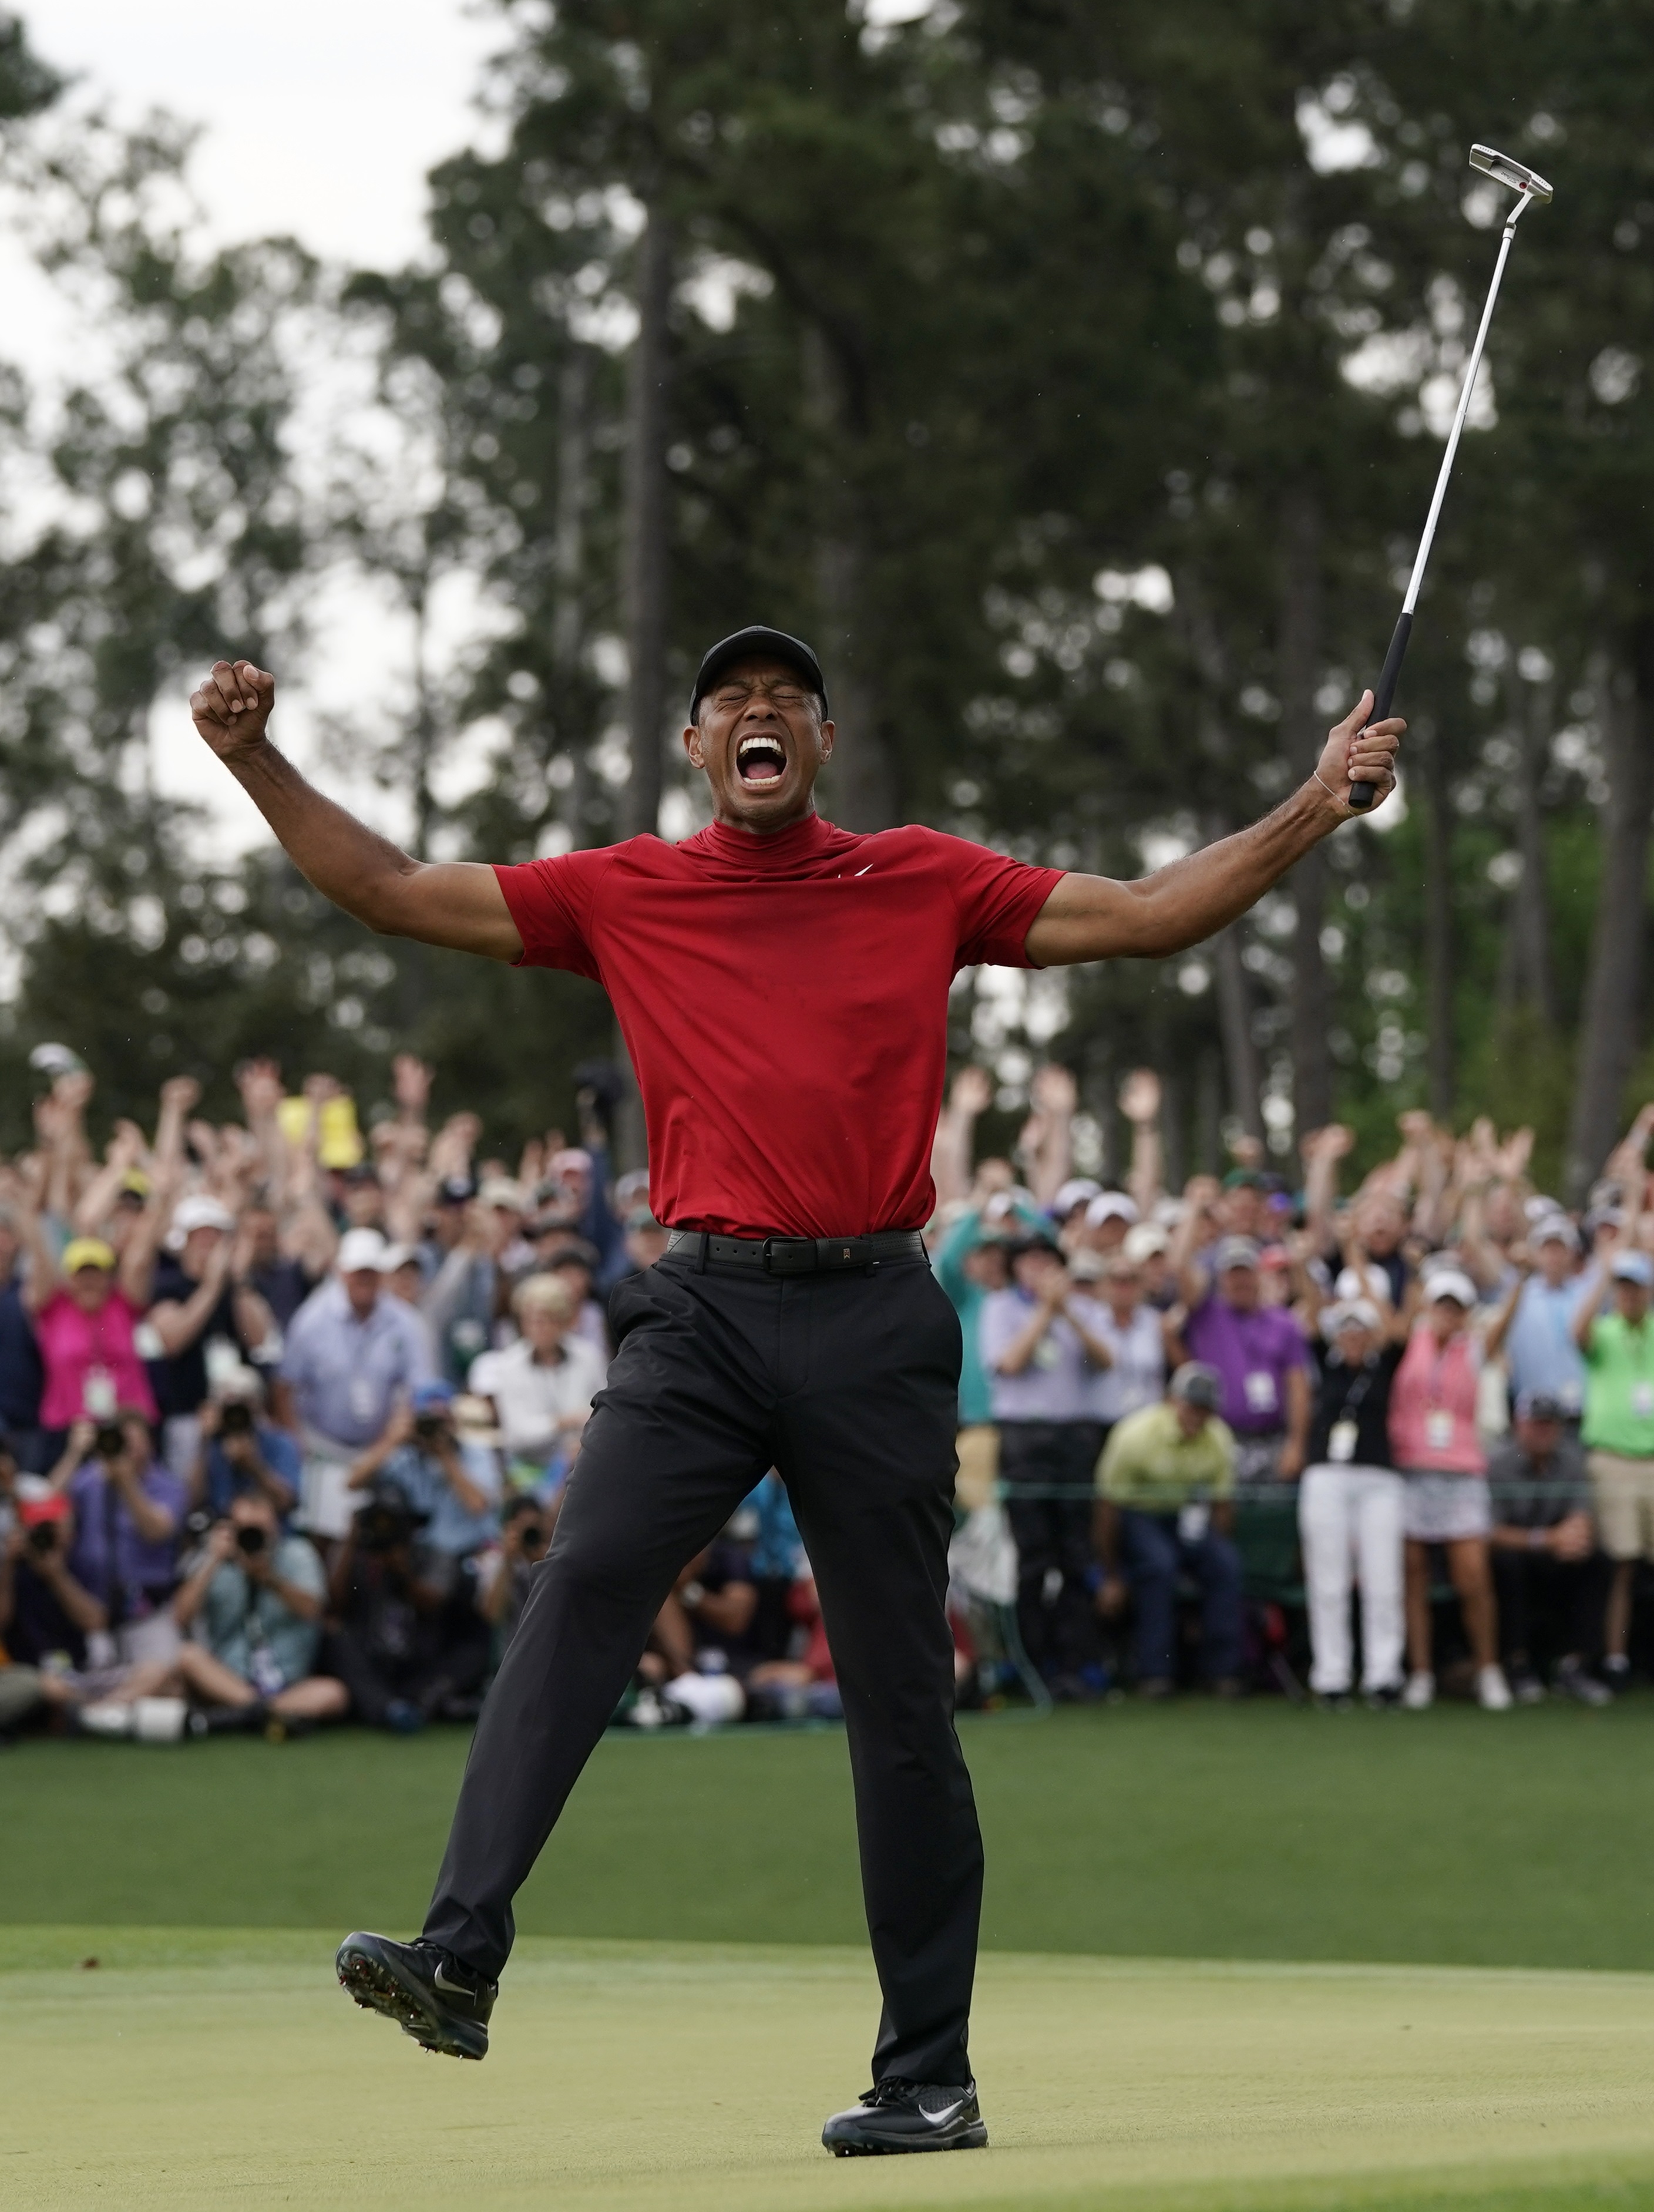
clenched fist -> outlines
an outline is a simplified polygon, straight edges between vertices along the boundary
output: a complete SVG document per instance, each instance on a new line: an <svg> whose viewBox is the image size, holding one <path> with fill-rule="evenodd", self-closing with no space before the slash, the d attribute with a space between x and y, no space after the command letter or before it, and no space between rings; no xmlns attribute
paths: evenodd
<svg viewBox="0 0 1654 2212"><path fill-rule="evenodd" d="M275 678L243 659L238 662L219 661L191 696L191 712L198 733L221 758L228 759L253 749L262 741L274 702Z"/></svg>

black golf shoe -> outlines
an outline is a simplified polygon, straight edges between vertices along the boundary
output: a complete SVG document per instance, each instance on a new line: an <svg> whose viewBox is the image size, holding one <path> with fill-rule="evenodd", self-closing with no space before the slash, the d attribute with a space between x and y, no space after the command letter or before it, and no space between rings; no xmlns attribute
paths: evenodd
<svg viewBox="0 0 1654 2212"><path fill-rule="evenodd" d="M830 2117L823 2130L823 2145L836 2156L848 2156L920 2153L988 2147L988 2132L981 2117L974 2082L963 2086L916 2084L897 2077L887 2077L862 2096L855 2106Z"/></svg>
<svg viewBox="0 0 1654 2212"><path fill-rule="evenodd" d="M407 1945L374 1934L357 1932L348 1936L335 1956L338 1981L358 2005L384 2014L428 2051L479 2061L488 2051L488 2022L499 1988L435 1945L421 1941Z"/></svg>

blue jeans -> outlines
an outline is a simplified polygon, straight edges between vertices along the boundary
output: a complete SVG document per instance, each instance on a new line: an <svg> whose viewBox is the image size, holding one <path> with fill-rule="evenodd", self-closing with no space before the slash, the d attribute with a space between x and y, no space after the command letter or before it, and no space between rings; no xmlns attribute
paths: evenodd
<svg viewBox="0 0 1654 2212"><path fill-rule="evenodd" d="M1137 1671L1139 1680L1175 1678L1175 1601L1178 1574L1189 1572L1200 1585L1202 1628L1201 1668L1209 1681L1237 1675L1240 1668L1243 1627L1242 1570L1238 1552L1228 1539L1210 1530L1195 1542L1180 1538L1177 1513L1154 1514L1128 1509L1121 1515L1125 1569L1133 1590L1137 1621Z"/></svg>

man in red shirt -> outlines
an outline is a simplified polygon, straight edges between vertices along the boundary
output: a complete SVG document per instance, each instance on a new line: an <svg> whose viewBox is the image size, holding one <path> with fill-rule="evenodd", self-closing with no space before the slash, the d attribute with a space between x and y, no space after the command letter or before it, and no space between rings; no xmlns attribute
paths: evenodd
<svg viewBox="0 0 1654 2212"><path fill-rule="evenodd" d="M340 1980L432 2049L477 2058L513 1935L511 1905L625 1686L665 1594L772 1463L786 1479L815 1576L845 1706L870 1936L885 2001L867 2096L828 2122L823 2141L838 2154L974 2147L986 2142L966 2048L982 1856L969 1778L952 1725L953 1646L944 1612L961 1344L953 1309L932 1277L920 1233L934 1204L927 1162L945 1079L946 994L958 968L980 962L1039 966L1174 953L1232 921L1347 816L1353 781L1390 789L1402 721L1365 726L1370 696L1332 733L1310 780L1262 823L1133 883L1033 867L918 825L851 836L817 815L812 791L836 741L820 665L800 640L755 625L712 647L697 673L683 743L711 790L712 824L676 848L652 836L510 867L417 862L311 787L266 737L275 682L247 662L217 664L191 701L197 729L247 790L305 877L370 928L517 963L572 968L605 986L624 1033L646 1107L654 1213L673 1231L661 1261L617 1286L610 1311L619 1349L588 1425L552 1545L480 1719L424 1935L415 1945L355 1934L339 1951Z"/></svg>

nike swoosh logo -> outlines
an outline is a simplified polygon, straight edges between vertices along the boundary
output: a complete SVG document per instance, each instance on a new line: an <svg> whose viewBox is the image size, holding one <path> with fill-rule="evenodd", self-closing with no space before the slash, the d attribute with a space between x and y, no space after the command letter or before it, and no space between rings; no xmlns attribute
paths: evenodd
<svg viewBox="0 0 1654 2212"><path fill-rule="evenodd" d="M433 1978L434 1986L442 1991L470 1998L475 1993L465 1985L453 1981L447 1978L443 1968L439 1965L435 1970Z"/></svg>
<svg viewBox="0 0 1654 2212"><path fill-rule="evenodd" d="M939 2128L945 2126L963 2111L963 2100L937 2112L921 2111L921 2117L933 2127Z"/></svg>

